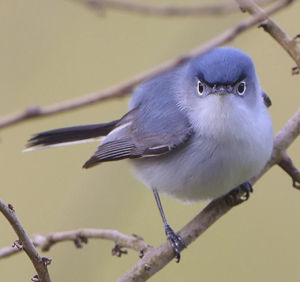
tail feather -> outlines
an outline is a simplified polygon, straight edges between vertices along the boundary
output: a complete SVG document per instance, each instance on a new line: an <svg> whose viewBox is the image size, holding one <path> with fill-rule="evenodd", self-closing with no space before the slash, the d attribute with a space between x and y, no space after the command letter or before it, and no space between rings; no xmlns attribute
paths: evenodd
<svg viewBox="0 0 300 282"><path fill-rule="evenodd" d="M78 141L94 138L102 136L106 136L109 132L113 130L116 125L120 120L117 120L106 123L85 125L70 127L56 129L42 132L35 135L30 139L29 139L26 148L40 147L44 147L62 144L65 143L78 143Z"/></svg>

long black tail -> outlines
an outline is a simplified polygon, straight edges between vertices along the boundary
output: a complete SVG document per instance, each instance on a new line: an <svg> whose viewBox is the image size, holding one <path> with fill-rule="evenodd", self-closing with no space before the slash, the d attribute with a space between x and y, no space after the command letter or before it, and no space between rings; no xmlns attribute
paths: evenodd
<svg viewBox="0 0 300 282"><path fill-rule="evenodd" d="M42 132L35 135L30 139L29 139L26 147L29 148L40 147L38 148L56 145L66 143L70 143L78 141L83 140L94 138L102 136L106 136L109 132L113 130L119 120L115 120L107 123L95 124L85 125L70 127L56 129Z"/></svg>

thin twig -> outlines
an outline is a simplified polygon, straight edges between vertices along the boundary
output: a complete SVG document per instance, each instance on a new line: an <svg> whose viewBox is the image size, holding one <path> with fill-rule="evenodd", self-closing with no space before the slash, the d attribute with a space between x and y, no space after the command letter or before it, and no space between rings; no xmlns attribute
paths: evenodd
<svg viewBox="0 0 300 282"><path fill-rule="evenodd" d="M282 153L283 157L282 159L278 164L287 174L291 176L292 179L293 187L297 189L300 189L300 171L294 164L291 159L287 154L288 153L284 152Z"/></svg>
<svg viewBox="0 0 300 282"><path fill-rule="evenodd" d="M32 107L26 110L16 113L10 114L0 119L0 129L18 123L31 119L41 117L52 115L79 108L109 99L121 97L129 94L135 86L145 80L149 79L166 71L168 71L180 65L189 60L206 52L217 46L233 40L236 36L257 24L266 18L266 16L274 13L290 4L291 0L284 0L286 1L281 1L272 7L266 10L266 11L262 16L261 14L241 22L235 26L228 29L203 45L199 46L182 56L165 62L147 71L137 75L128 80L125 81L116 86L101 91L77 98L43 107Z"/></svg>
<svg viewBox="0 0 300 282"><path fill-rule="evenodd" d="M235 1L228 1L223 3L207 4L189 6L183 5L179 6L161 5L156 5L134 1L122 0L75 0L87 5L93 9L102 12L106 9L110 9L126 11L145 15L170 17L173 16L184 16L215 15L225 14L235 12L239 10L239 6L237 5ZM261 0L257 2L261 5L265 5L275 1L273 0Z"/></svg>
<svg viewBox="0 0 300 282"><path fill-rule="evenodd" d="M300 107L295 113L281 129L277 134L275 137L274 142L273 154L263 170L262 170L260 174L252 179L252 181L256 181L257 179L274 165L279 163L284 157L284 155L287 149L292 143L298 137L300 133Z"/></svg>
<svg viewBox="0 0 300 282"><path fill-rule="evenodd" d="M35 247L39 247L43 252L49 251L52 247L58 243L68 241L72 241L77 248L81 248L83 244L87 244L88 239L101 239L113 241L115 245L114 249L118 248L119 250L123 248L135 250L140 254L144 254L148 249L152 248L151 246L147 245L143 239L139 236L134 234L130 236L123 234L118 231L114 230L102 229L83 228L75 230L67 231L51 233L45 236L38 234L32 235L32 242ZM19 252L23 249L22 248L10 247L5 247L0 250L0 259L10 256Z"/></svg>
<svg viewBox="0 0 300 282"><path fill-rule="evenodd" d="M273 19L267 18L260 26L276 40L290 56L295 62L298 68L300 68L300 46L297 40L297 36L294 36L292 39ZM241 8L246 11L253 15L262 15L266 12L258 6L254 1L250 0L237 0Z"/></svg>
<svg viewBox="0 0 300 282"><path fill-rule="evenodd" d="M84 228L81 229L54 233L49 234L45 236L38 235L34 235L33 238L34 243L41 248L42 251L47 251L55 244L66 241L73 241L76 247L82 247L82 243L87 243L87 240L92 238L95 239L101 239L113 241L117 245L121 248L128 248L140 252L150 247L145 243L141 237L135 236L130 236L123 234L118 231L114 230Z"/></svg>
<svg viewBox="0 0 300 282"><path fill-rule="evenodd" d="M12 205L6 205L0 198L0 210L9 222L13 228L19 239L16 244L18 248L22 248L30 259L36 270L39 277L34 276L35 281L44 282L51 282L50 276L47 267L48 264L50 264L51 260L45 257L40 257L40 256L26 232L18 218Z"/></svg>
<svg viewBox="0 0 300 282"><path fill-rule="evenodd" d="M5 258L17 253L18 253L23 250L21 249L23 248L19 248L11 246L6 246L8 247L2 247L4 248L0 249L0 259L3 258Z"/></svg>

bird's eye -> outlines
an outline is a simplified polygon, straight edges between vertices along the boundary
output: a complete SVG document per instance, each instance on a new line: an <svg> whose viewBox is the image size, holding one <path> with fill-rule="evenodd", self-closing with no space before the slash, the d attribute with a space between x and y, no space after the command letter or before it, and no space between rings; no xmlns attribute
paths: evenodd
<svg viewBox="0 0 300 282"><path fill-rule="evenodd" d="M198 81L198 88L197 89L200 96L202 96L204 92L205 87L203 83L200 81Z"/></svg>
<svg viewBox="0 0 300 282"><path fill-rule="evenodd" d="M246 90L246 83L243 81L239 83L237 87L238 94L242 96L245 92Z"/></svg>

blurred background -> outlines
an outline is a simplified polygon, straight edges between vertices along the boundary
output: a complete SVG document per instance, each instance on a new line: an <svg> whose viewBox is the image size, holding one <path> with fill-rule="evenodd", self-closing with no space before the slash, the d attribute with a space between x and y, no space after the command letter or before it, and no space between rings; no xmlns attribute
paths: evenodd
<svg viewBox="0 0 300 282"><path fill-rule="evenodd" d="M220 16L178 17L173 18L149 17L126 12L107 10L102 16L75 1L57 0L1 0L0 5L0 91L1 95L0 116L35 105L46 105L76 97L114 85L164 61L184 53L218 34L247 16L240 13ZM95 150L96 143L25 153L21 153L28 138L34 133L52 128L107 121L118 118L126 112L129 97L108 101L67 113L25 122L0 131L0 198L7 203L12 203L18 215L29 234L39 233L43 235L51 232L75 229L83 227L116 229L126 234L136 233L144 237L147 243L157 246L165 240L162 223L151 192L135 180L125 161L104 164L89 170L82 170L81 166ZM292 188L291 179L281 169L274 167L255 186L251 199L222 218L184 252L179 266L174 261L153 277L151 281L300 281L299 261L300 243L300 192ZM294 64L287 54L277 43L261 30L254 28L240 36L230 44L249 53L255 62L262 86L272 99L273 105L270 110L274 121L275 133L279 130L300 105L299 93L300 83L299 76L291 76L291 68ZM111 256L112 241L91 240L83 249L76 249L70 241L56 246L46 255L54 259L49 268L53 281L71 282L90 281L114 281L139 260L136 252L130 250L128 255L121 258ZM35 272L28 258L23 253L0 261L0 281L28 282ZM162 197L163 205L171 226L178 230L204 207L205 203L186 205L166 197ZM292 37L300 31L300 3L298 2L273 17ZM4 217L0 215L0 248L11 244L17 237ZM300 139L288 150L295 163L300 166ZM182 4L181 0L157 1L146 3L161 4ZM184 1L188 6L202 1Z"/></svg>

